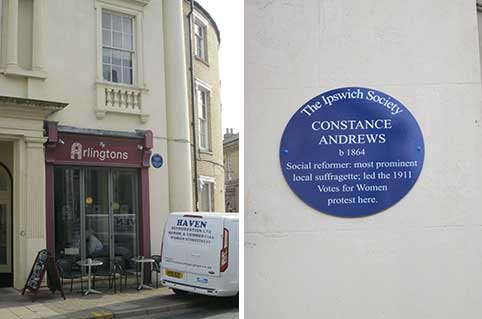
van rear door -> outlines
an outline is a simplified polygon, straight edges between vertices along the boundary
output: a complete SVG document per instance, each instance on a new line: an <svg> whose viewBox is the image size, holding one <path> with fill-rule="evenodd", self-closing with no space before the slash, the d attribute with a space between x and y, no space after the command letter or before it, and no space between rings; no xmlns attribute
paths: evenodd
<svg viewBox="0 0 482 319"><path fill-rule="evenodd" d="M220 217L192 215L187 214L183 215L171 215L166 226L166 235L170 244L164 246L163 255L163 262L165 262L165 266L185 272L213 276L219 276L220 260L220 256L222 245L224 223L224 219Z"/></svg>

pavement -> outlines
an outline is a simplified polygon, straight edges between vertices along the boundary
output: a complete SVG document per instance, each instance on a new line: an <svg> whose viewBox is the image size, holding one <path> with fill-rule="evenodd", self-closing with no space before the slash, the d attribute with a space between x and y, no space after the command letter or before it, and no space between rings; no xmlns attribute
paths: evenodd
<svg viewBox="0 0 482 319"><path fill-rule="evenodd" d="M105 282L104 286L99 284L96 289L101 291L102 295L91 294L83 297L78 287L74 287L74 291L70 294L68 285L64 286L66 301L61 297L59 292L53 294L46 288L41 288L34 299L33 293L27 292L22 296L21 291L11 288L0 288L0 319L31 319L46 318L55 319L118 318L129 318L141 316L156 316L162 313L168 313L190 308L196 308L203 305L216 303L220 299L207 296L194 295L180 296L175 295L170 289L163 287L147 290L136 291L135 285L130 285L120 293L114 293Z"/></svg>

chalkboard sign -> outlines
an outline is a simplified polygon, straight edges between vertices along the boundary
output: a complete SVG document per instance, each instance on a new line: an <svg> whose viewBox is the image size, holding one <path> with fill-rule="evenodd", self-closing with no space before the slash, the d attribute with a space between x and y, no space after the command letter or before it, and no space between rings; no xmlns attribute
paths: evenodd
<svg viewBox="0 0 482 319"><path fill-rule="evenodd" d="M65 299L65 296L62 287L59 272L54 259L46 249L42 249L44 250L39 251L33 264L32 268L22 292L22 296L27 289L34 292L35 297L41 285L45 272L47 272L47 282L48 286L52 293L55 293L56 290L60 291L62 297Z"/></svg>

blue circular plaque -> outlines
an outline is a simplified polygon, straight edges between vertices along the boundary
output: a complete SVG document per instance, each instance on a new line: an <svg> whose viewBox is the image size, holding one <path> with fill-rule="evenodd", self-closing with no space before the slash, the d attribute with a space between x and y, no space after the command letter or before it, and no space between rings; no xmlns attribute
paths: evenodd
<svg viewBox="0 0 482 319"><path fill-rule="evenodd" d="M163 159L161 155L156 153L152 155L151 160L152 165L156 168L160 168L163 164Z"/></svg>
<svg viewBox="0 0 482 319"><path fill-rule="evenodd" d="M357 87L347 87L333 90L320 94L301 106L288 122L282 137L280 147L280 163L284 177L293 192L308 205L319 211L338 217L359 217L368 216L387 209L402 199L414 185L421 172L424 159L424 143L421 131L415 119L406 107L399 101L384 93L373 89Z"/></svg>

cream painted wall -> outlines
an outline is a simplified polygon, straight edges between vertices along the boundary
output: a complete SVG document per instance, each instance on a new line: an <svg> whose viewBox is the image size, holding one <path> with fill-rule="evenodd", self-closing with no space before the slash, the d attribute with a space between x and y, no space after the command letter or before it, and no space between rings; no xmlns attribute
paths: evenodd
<svg viewBox="0 0 482 319"><path fill-rule="evenodd" d="M482 292L482 172L481 85L475 1L417 1L296 0L288 1L248 0L245 4L245 87L246 93L245 138L246 144L245 231L245 292L246 318L437 318L479 318L482 314L480 299ZM402 101L418 121L424 136L426 149L425 162L420 178L408 195L392 208L368 218L346 219L332 217L309 208L290 190L282 175L279 163L279 143L285 126L292 115L305 101L327 90L345 86L361 86L379 89Z"/></svg>
<svg viewBox="0 0 482 319"><path fill-rule="evenodd" d="M201 11L195 9L196 14L205 20L206 24L206 43L207 63L198 58L194 57L193 62L193 66L195 79L199 80L208 85L210 90L208 121L209 129L209 152L197 152L198 163L198 176L210 177L215 179L214 196L214 211L223 212L225 209L224 196L225 198L224 179L223 152L222 143L222 119L221 88L221 82L219 72L219 61L218 57L219 43L214 26L207 17L204 16ZM190 1L183 0L184 24L185 33L186 61L187 66L190 62L189 47L190 38L189 35L189 22L188 15L190 11ZM199 132L198 109L196 104L194 117L196 120L196 136L198 148L199 148ZM189 104L191 106L191 75L188 67L187 72L187 80ZM202 197L199 192L200 207L202 207ZM192 137L192 126L190 126L190 133ZM189 108L190 116L192 116L191 107ZM197 98L195 95L195 103L197 103Z"/></svg>

